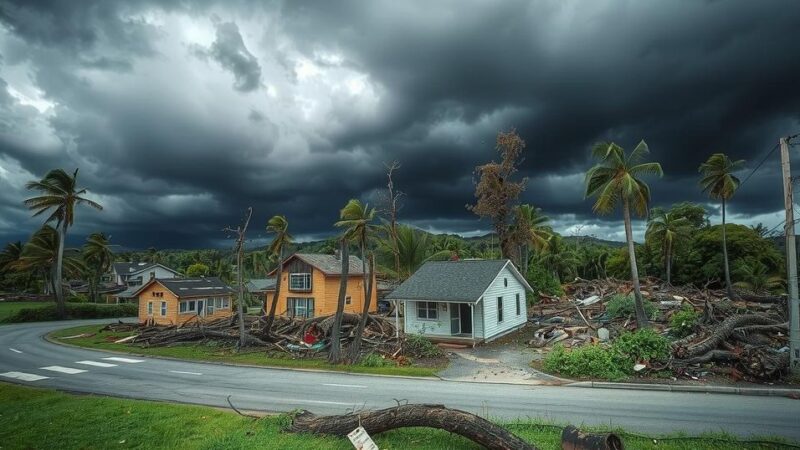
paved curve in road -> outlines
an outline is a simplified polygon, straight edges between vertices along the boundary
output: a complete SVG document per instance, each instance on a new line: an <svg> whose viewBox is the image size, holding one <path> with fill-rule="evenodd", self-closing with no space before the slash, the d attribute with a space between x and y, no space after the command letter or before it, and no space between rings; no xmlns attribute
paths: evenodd
<svg viewBox="0 0 800 450"><path fill-rule="evenodd" d="M659 392L455 382L436 380L258 368L170 360L133 356L57 345L42 339L47 332L64 327L106 322L102 321L51 322L0 326L0 380L76 392L227 407L226 396L240 409L267 411L288 411L301 408L322 414L342 413L353 408L379 408L395 405L395 399L440 404L502 419L540 418L576 424L611 425L648 433L662 433L680 430L690 433L722 430L739 435L779 435L800 441L800 401L779 397L762 397L715 394Z"/></svg>

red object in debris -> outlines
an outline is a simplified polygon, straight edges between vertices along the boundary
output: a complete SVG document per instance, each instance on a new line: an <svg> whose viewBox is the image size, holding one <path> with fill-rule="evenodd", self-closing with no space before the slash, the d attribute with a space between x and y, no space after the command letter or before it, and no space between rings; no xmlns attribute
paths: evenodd
<svg viewBox="0 0 800 450"><path fill-rule="evenodd" d="M306 331L303 337L303 342L309 345L315 344L318 340L316 325L315 324L310 327Z"/></svg>

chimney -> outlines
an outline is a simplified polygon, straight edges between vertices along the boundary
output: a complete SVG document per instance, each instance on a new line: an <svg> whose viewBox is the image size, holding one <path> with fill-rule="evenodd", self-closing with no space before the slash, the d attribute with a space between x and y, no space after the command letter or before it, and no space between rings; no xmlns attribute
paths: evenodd
<svg viewBox="0 0 800 450"><path fill-rule="evenodd" d="M338 248L334 250L334 256L336 260L340 260L341 258L341 252Z"/></svg>

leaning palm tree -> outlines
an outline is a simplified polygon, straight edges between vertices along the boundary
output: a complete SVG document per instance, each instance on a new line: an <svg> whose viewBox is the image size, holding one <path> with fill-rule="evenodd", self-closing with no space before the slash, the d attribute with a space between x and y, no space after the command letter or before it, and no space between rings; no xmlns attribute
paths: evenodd
<svg viewBox="0 0 800 450"><path fill-rule="evenodd" d="M358 362L360 356L361 338L367 322L373 287L369 274L375 270L371 266L368 274L366 263L368 244L374 227L372 223L375 218L376 210L356 199L351 199L340 212L340 220L334 223L336 227L346 228L344 233L348 240L355 242L359 248L362 265L364 296L362 315L349 351L348 360L352 363Z"/></svg>
<svg viewBox="0 0 800 450"><path fill-rule="evenodd" d="M691 225L687 218L675 215L660 208L654 208L651 212L645 236L646 240L652 240L658 242L661 246L665 264L666 278L667 285L671 285L671 272L674 244L676 239L687 237L691 228Z"/></svg>
<svg viewBox="0 0 800 450"><path fill-rule="evenodd" d="M102 276L110 267L113 260L113 254L109 240L110 239L100 232L89 235L86 242L83 247L83 259L88 271L89 287L91 300L96 303L98 300L98 285Z"/></svg>
<svg viewBox="0 0 800 450"><path fill-rule="evenodd" d="M541 251L546 248L548 240L551 235L548 225L549 217L541 213L541 209L528 204L522 204L517 209L515 227L521 239L522 243L520 251L520 258L522 267L522 271L527 277L528 269L528 262L531 248L537 251Z"/></svg>
<svg viewBox="0 0 800 450"><path fill-rule="evenodd" d="M721 201L722 225L722 237L725 281L728 298L733 298L733 294L727 249L726 226L726 202L731 199L738 188L740 180L732 174L743 166L744 160L733 161L726 155L722 153L715 153L708 158L706 162L700 165L699 172L703 175L700 182L703 192L707 192L710 198Z"/></svg>
<svg viewBox="0 0 800 450"><path fill-rule="evenodd" d="M26 189L39 191L41 195L27 199L23 203L30 209L36 212L32 215L36 216L46 213L50 214L45 222L55 221L59 245L54 276L55 293L57 305L57 317L62 320L66 315L62 285L62 280L64 248L68 227L73 226L75 206L84 204L102 211L102 205L83 197L87 190L78 188L77 183L78 168L70 175L62 169L54 169L49 172L40 181L32 181L26 184Z"/></svg>
<svg viewBox="0 0 800 450"><path fill-rule="evenodd" d="M592 209L599 214L608 214L614 211L617 205L621 203L631 268L631 276L634 289L636 318L639 327L646 327L649 323L645 312L640 288L631 223L631 210L640 216L647 214L650 197L650 187L638 177L645 175L663 176L663 172L659 163L642 161L649 152L647 144L642 140L629 155L615 143L602 142L595 145L592 151L593 156L599 160L598 164L591 168L586 175L586 197L598 197Z"/></svg>
<svg viewBox="0 0 800 450"><path fill-rule="evenodd" d="M284 215L276 215L268 220L266 230L275 235L267 250L267 255L272 255L277 258L276 279L275 292L266 320L266 327L267 333L271 333L271 328L274 320L277 304L279 300L283 265L284 251L292 242L292 237L288 230L288 221Z"/></svg>
<svg viewBox="0 0 800 450"><path fill-rule="evenodd" d="M19 259L22 253L23 245L20 241L12 242L7 244L0 253L0 274L13 271L13 267Z"/></svg>

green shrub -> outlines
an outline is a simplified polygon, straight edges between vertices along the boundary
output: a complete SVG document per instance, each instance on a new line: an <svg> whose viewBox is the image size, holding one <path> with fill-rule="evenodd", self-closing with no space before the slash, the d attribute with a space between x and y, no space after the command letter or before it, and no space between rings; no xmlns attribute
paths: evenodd
<svg viewBox="0 0 800 450"><path fill-rule="evenodd" d="M127 304L109 305L89 303L65 303L67 317L71 319L83 319L106 318L129 317L138 315L138 306L133 304ZM10 323L46 321L57 320L56 309L56 305L52 304L44 307L32 308L24 308L20 310L14 315L6 318L3 322Z"/></svg>
<svg viewBox="0 0 800 450"><path fill-rule="evenodd" d="M85 295L81 294L76 294L69 296L66 300L67 302L72 303L88 303L88 299Z"/></svg>
<svg viewBox="0 0 800 450"><path fill-rule="evenodd" d="M413 357L422 358L438 358L444 356L444 352L437 346L428 339L420 335L411 334L406 336L405 347L406 353Z"/></svg>
<svg viewBox="0 0 800 450"><path fill-rule="evenodd" d="M641 329L634 332L623 333L612 342L611 350L615 353L614 357L621 363L621 366L626 372L631 373L633 369L633 365L640 361L663 360L669 358L670 354L670 344L667 339L651 329Z"/></svg>
<svg viewBox="0 0 800 450"><path fill-rule="evenodd" d="M393 363L387 360L379 355L375 353L370 353L361 360L360 365L364 367L384 367L393 365Z"/></svg>
<svg viewBox="0 0 800 450"><path fill-rule="evenodd" d="M692 333L699 319L699 314L692 307L687 305L679 311L673 314L670 320L671 333L678 337L685 337Z"/></svg>
<svg viewBox="0 0 800 450"><path fill-rule="evenodd" d="M560 344L556 344L546 356L543 365L545 370L572 377L588 377L615 380L623 377L627 374L618 366L619 362L614 359L613 354L610 350L599 345L588 345L567 350Z"/></svg>
<svg viewBox="0 0 800 450"><path fill-rule="evenodd" d="M536 293L541 292L549 295L560 296L564 294L562 286L552 273L543 266L539 264L531 264L528 269L527 280ZM538 294L536 294L536 300L538 300Z"/></svg>
<svg viewBox="0 0 800 450"><path fill-rule="evenodd" d="M623 296L625 295L615 294L606 304L606 310L610 318L620 318L635 317L634 296L632 295ZM650 318L653 318L657 312L657 308L651 302L644 300L643 302L646 315Z"/></svg>

